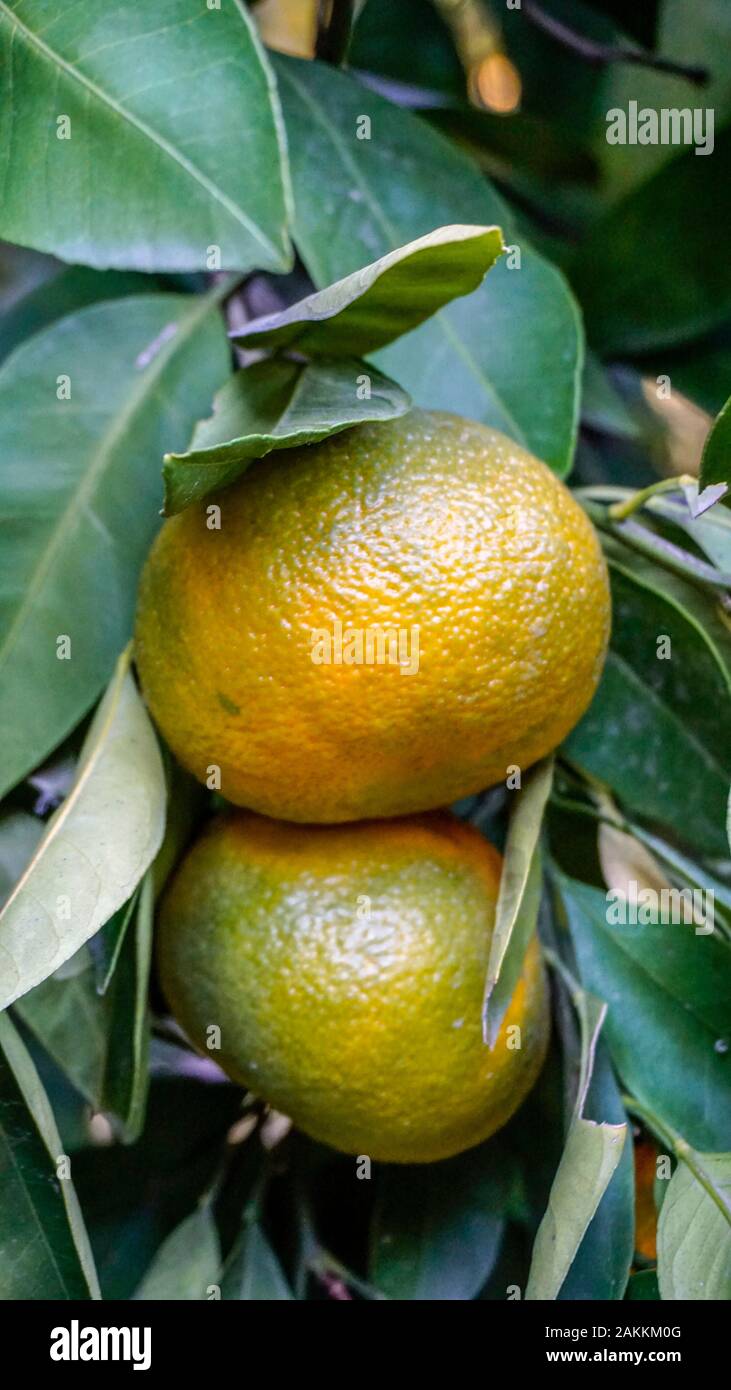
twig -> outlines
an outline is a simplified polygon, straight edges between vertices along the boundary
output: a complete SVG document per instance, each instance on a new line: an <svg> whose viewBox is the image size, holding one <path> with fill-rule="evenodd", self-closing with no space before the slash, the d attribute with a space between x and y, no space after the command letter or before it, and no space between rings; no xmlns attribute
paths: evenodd
<svg viewBox="0 0 731 1390"><path fill-rule="evenodd" d="M547 13L536 0L523 0L523 10L525 15L535 26L589 63L600 66L616 63L625 63L649 68L677 76L699 86L705 85L709 79L708 69L700 66L688 65L641 50L618 45L599 42L579 33L568 25Z"/></svg>
<svg viewBox="0 0 731 1390"><path fill-rule="evenodd" d="M354 15L354 0L319 0L318 13L318 26L315 50L315 56L321 60L337 66L342 65L346 59L349 46Z"/></svg>

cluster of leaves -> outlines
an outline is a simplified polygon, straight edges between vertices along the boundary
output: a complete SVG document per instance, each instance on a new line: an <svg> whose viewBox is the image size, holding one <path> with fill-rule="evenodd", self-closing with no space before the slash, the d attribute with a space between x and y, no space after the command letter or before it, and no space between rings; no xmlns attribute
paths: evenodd
<svg viewBox="0 0 731 1390"><path fill-rule="evenodd" d="M454 37L428 0L367 0L352 36L349 71L265 52L243 0L190 12L179 0L77 4L67 13L32 0L16 11L0 4L3 148L0 427L7 533L0 566L2 751L0 755L0 1009L0 1289L2 1297L234 1298L503 1299L511 1288L530 1298L720 1298L731 1291L731 870L728 839L731 518L720 497L730 472L731 269L718 240L731 181L731 83L719 67L725 14L716 0L661 0L628 40L617 29L632 7L563 0L555 12L597 43L647 45L709 68L718 127L712 158L666 148L610 148L602 136L605 110L639 96L650 107L689 105L682 77L615 65L591 70L517 11L502 16L505 44L524 80L524 109L505 119L470 107ZM613 585L614 627L608 664L593 706L552 762L532 770L519 793L496 789L459 809L505 847L505 865L485 995L485 1045L493 1044L536 921L555 979L555 1038L543 1076L517 1117L495 1138L456 1159L422 1168L384 1167L358 1182L353 1162L308 1141L224 1081L165 1020L151 965L153 902L209 805L158 744L134 683L128 648L138 573L161 518L220 489L263 454L406 411L413 400L496 425L574 483L604 542ZM645 885L714 890L716 927L607 925L606 890ZM658 1256L636 1237L633 1139L669 1164L650 1199Z"/></svg>

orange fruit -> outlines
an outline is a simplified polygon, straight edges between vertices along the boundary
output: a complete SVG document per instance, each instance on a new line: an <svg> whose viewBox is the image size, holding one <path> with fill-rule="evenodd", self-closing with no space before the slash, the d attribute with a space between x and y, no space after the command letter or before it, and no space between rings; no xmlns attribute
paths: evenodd
<svg viewBox="0 0 731 1390"><path fill-rule="evenodd" d="M415 410L397 421L357 427L316 445L270 455L212 500L220 515L201 502L166 522L150 554L141 583L136 634L137 665L151 713L181 764L230 800L274 817L303 822L334 822L396 815L438 807L504 778L510 766L526 767L556 746L585 711L600 677L608 637L609 599L606 569L594 530L578 503L546 466L491 428L448 414Z"/></svg>
<svg viewBox="0 0 731 1390"><path fill-rule="evenodd" d="M481 1141L505 1123L531 1087L542 1065L549 1033L546 983L537 940L533 941L493 1051L481 1039L481 1007L501 869L501 856L474 830L448 813L331 827L299 826L234 811L215 819L184 860L164 899L158 936L162 985L178 1021L200 1049L221 1042L210 1054L230 1076L285 1113L310 1135L347 1152L392 1162L424 1162L447 1157Z"/></svg>

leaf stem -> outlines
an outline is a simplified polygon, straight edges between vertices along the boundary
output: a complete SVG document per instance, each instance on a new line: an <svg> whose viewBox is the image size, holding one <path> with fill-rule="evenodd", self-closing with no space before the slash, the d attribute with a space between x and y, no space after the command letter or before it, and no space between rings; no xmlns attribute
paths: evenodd
<svg viewBox="0 0 731 1390"><path fill-rule="evenodd" d="M697 480L690 475L685 474L664 479L645 488L635 491L626 499L611 504L608 509L608 514L612 521L621 521L643 506L646 500L659 494L678 490L697 483Z"/></svg>

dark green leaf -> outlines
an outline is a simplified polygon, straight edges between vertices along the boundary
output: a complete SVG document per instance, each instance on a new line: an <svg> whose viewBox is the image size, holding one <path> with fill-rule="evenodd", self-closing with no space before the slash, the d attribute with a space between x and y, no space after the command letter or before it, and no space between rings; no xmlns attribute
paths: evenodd
<svg viewBox="0 0 731 1390"><path fill-rule="evenodd" d="M723 991L728 991L729 953L716 936L696 935L693 926L679 925L621 927L607 923L608 900L601 891L562 877L559 886L585 987L602 996L609 1005L604 1035L621 1078L637 1098L699 1148L723 1148L731 1128L731 1054L716 1049L719 1033L709 1012L715 982L722 1011Z"/></svg>
<svg viewBox="0 0 731 1390"><path fill-rule="evenodd" d="M307 356L361 356L378 350L421 324L446 304L477 289L504 249L499 227L449 225L437 229L397 249L281 311L253 321L233 335L238 342L254 348L294 348Z"/></svg>
<svg viewBox="0 0 731 1390"><path fill-rule="evenodd" d="M247 1217L238 1241L227 1262L221 1288L221 1297L226 1300L259 1301L284 1301L293 1299L293 1295L283 1274L275 1253L258 1220Z"/></svg>
<svg viewBox="0 0 731 1390"><path fill-rule="evenodd" d="M288 189L279 110L269 67L244 3L230 0L192 12L178 0L109 0L101 12L94 0L79 0L68 10L49 9L48 0L28 0L20 9L0 2L0 56L6 74L0 116L5 134L0 169L4 189L0 233L8 239L56 253L64 259L96 266L148 270L286 268L290 254L286 228Z"/></svg>
<svg viewBox="0 0 731 1390"><path fill-rule="evenodd" d="M624 803L638 814L674 828L678 835L713 855L726 854L725 813L731 767L731 751L718 736L719 716L728 711L731 680L731 637L713 601L687 583L607 537L603 538L612 576L613 630L610 651L602 681L587 714L565 744L569 757L615 790ZM658 643L660 638L670 638L670 657L660 658Z"/></svg>
<svg viewBox="0 0 731 1390"><path fill-rule="evenodd" d="M0 360L4 359L18 344L68 314L94 303L147 292L153 287L145 276L136 273L100 272L80 265L65 268L21 298L0 320Z"/></svg>
<svg viewBox="0 0 731 1390"><path fill-rule="evenodd" d="M99 994L106 994L114 974L130 923L133 919L138 900L138 890L113 915L90 941L89 946L94 961L96 989Z"/></svg>
<svg viewBox="0 0 731 1390"><path fill-rule="evenodd" d="M506 1207L511 1188L510 1168L500 1141L490 1141L453 1159L417 1167L385 1167L380 1175L373 1222L369 1279L391 1299L415 1301L473 1300L489 1276L499 1252L506 1223Z"/></svg>
<svg viewBox="0 0 731 1390"><path fill-rule="evenodd" d="M396 384L360 360L347 360L306 364L272 358L255 364L233 375L214 398L214 414L197 425L187 453L164 455L165 511L170 516L234 480L255 460L276 449L290 448L323 439L350 426L368 421L385 420L405 414L411 399Z"/></svg>
<svg viewBox="0 0 731 1390"><path fill-rule="evenodd" d="M111 1112L119 1121L125 1142L132 1142L138 1137L143 1124L149 1077L148 1060L149 1043L148 1004L148 991L152 945L154 898L152 873L148 872L142 882L132 930L128 934L114 978L111 1001L111 1015L106 1051L103 1088L100 1108Z"/></svg>
<svg viewBox="0 0 731 1390"><path fill-rule="evenodd" d="M70 1176L58 1176L58 1161L65 1157L47 1097L31 1060L7 1014L0 1014L0 1296L6 1300L61 1300L95 1298L99 1296L95 1270L81 1213Z"/></svg>
<svg viewBox="0 0 731 1390"><path fill-rule="evenodd" d="M673 346L707 332L723 322L731 309L731 266L728 257L718 254L718 228L731 223L731 127L716 133L712 157L698 156L693 148L681 154L608 212L583 239L572 277L586 316L590 343L605 354L635 353Z"/></svg>
<svg viewBox="0 0 731 1390"><path fill-rule="evenodd" d="M359 8L348 55L349 63L356 68L369 70L406 84L409 89L415 86L442 91L456 97L465 96L466 76L455 49L450 30L432 0L400 0L396 6L392 0L370 0Z"/></svg>
<svg viewBox="0 0 731 1390"><path fill-rule="evenodd" d="M520 242L520 268L514 254L502 259L480 289L444 308L430 321L379 354L377 364L409 390L418 404L463 414L499 428L564 474L570 466L575 441L583 342L577 308L561 275L518 237L509 211L471 162L444 139L409 113L397 109L347 75L314 63L278 58L276 64L287 127L295 190L295 242L316 285L323 287L379 256L429 232L436 223L459 221L502 226L507 240ZM328 179L312 197L312 170L327 169ZM365 117L371 121L371 139L358 139Z"/></svg>
<svg viewBox="0 0 731 1390"><path fill-rule="evenodd" d="M731 504L731 396L727 401L716 419L705 444L701 462L700 475L700 487L720 483L726 483L730 490L726 495L725 500L727 504Z"/></svg>
<svg viewBox="0 0 731 1390"><path fill-rule="evenodd" d="M626 1299L630 1301L644 1300L659 1301L660 1299L656 1270L646 1270L634 1274L630 1277L627 1288Z"/></svg>
<svg viewBox="0 0 731 1390"><path fill-rule="evenodd" d="M97 992L93 958L87 944L64 966L17 1001L14 1011L85 1100L97 1110L101 1108L108 1029L110 1025L111 1005L109 998L100 998Z"/></svg>
<svg viewBox="0 0 731 1390"><path fill-rule="evenodd" d="M636 439L641 433L639 423L612 382L604 367L592 351L587 350L584 367L581 406L581 420L591 428L623 438Z"/></svg>
<svg viewBox="0 0 731 1390"><path fill-rule="evenodd" d="M0 793L6 791L51 751L88 710L111 673L116 656L130 636L139 571L160 520L161 488L156 462L168 448L182 447L229 369L228 346L215 298L157 295L97 305L61 320L19 348L0 370L0 452L6 532L0 564L0 603L4 636L0 641L0 724L14 732L0 754ZM70 638L70 660L59 659L59 637Z"/></svg>
<svg viewBox="0 0 731 1390"><path fill-rule="evenodd" d="M219 1238L210 1204L206 1202L180 1223L161 1245L134 1296L136 1300L202 1301L206 1299L208 1288L218 1281L221 1261Z"/></svg>
<svg viewBox="0 0 731 1390"><path fill-rule="evenodd" d="M156 738L129 671L127 656L121 658L113 679L89 729L72 789L47 826L44 836L0 916L0 1008L24 994L59 968L128 900L161 844L164 829L166 792L162 763Z"/></svg>

